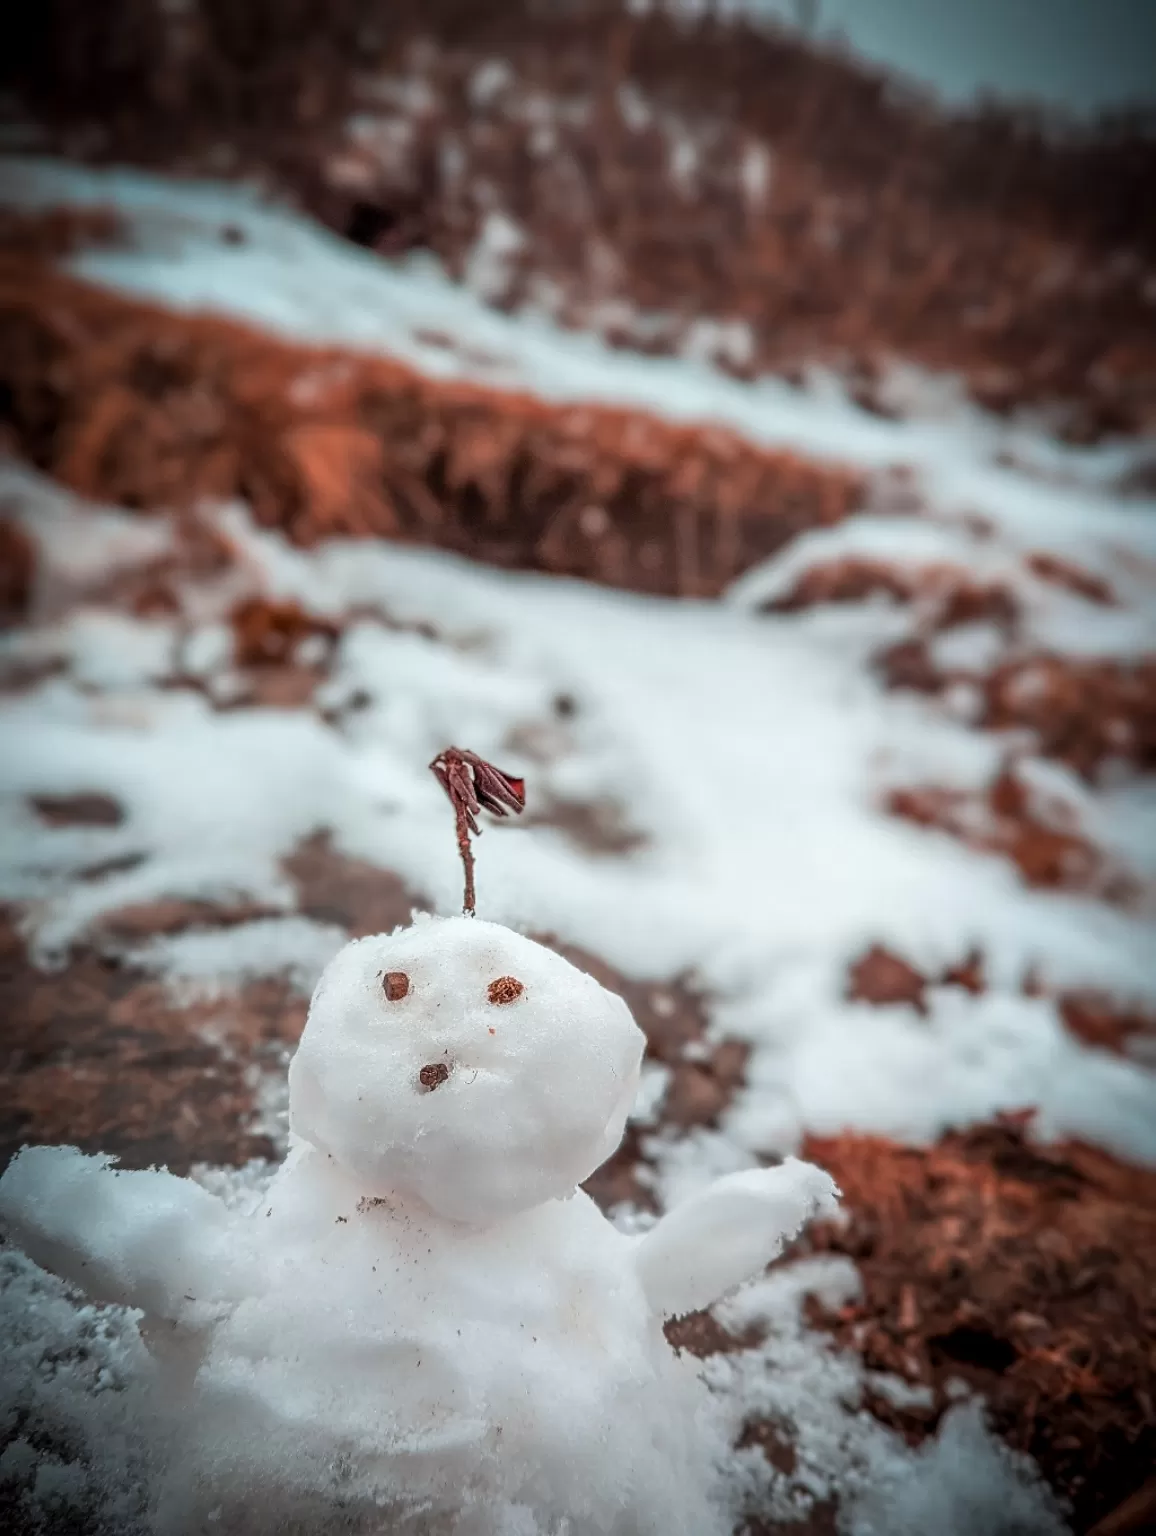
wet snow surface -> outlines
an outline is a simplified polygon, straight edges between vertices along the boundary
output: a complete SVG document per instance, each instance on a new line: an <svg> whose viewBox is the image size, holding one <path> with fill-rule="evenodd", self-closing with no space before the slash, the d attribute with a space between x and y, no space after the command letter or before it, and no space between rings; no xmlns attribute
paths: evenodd
<svg viewBox="0 0 1156 1536"><path fill-rule="evenodd" d="M427 266L385 266L235 191L39 167L12 196L117 205L136 227L133 248L84 254L71 263L84 277L179 306L206 306L297 337L389 352L436 373L464 372L462 357L414 338L428 324L497 359L471 375L560 399L614 400L685 419L721 420L763 441L873 470L906 464L930 515L916 523L869 510L838 529L803 538L718 604L675 603L483 568L438 553L342 542L303 552L252 526L243 507L213 509L257 588L343 622L335 653L308 707L235 708L226 580L203 591L193 620L137 619L93 605L3 636L0 669L40 679L0 694L1 900L18 903L37 964L63 965L73 944L98 944L110 913L164 899L255 905L252 920L120 944L119 957L165 979L175 996L224 994L248 978L281 974L306 993L346 935L301 913L281 861L320 831L342 853L394 872L441 913L456 909L461 881L445 800L425 764L452 741L527 776L530 801L611 804L635 836L630 852L597 858L551 823L488 825L479 847L479 905L485 917L582 947L636 980L692 976L708 1000L711 1036L750 1044L745 1085L714 1130L649 1133L665 1084L648 1071L639 1121L663 1207L694 1193L709 1179L797 1149L804 1132L876 1131L917 1142L1007 1108L1037 1104L1041 1134L1080 1136L1142 1163L1156 1164L1156 1078L1137 1061L1085 1047L1066 1031L1052 999L1023 992L1024 975L1156 1001L1149 895L1127 907L1025 886L1010 862L884 814L886 792L913 783L977 790L995 775L1010 742L932 698L885 692L871 658L909 633L910 614L871 602L764 613L811 566L840 555L952 564L1013 580L1033 643L1060 653L1127 658L1152 647L1156 505L1113 492L1136 449L1071 450L1032 426L997 424L960 402L948 384L904 375L910 418L891 422L857 411L832 384L740 386L694 364L629 358L533 319L496 316ZM774 1272L718 1309L721 1323L766 1341L702 1364L734 1425L753 1412L781 1420L796 1452L787 1472L750 1446L732 1459L733 1495L790 1522L835 1498L849 1533L1050 1531L1055 1518L963 1404L918 1454L860 1410L865 1375L803 1324L805 1292L853 1294L856 1276L844 1261L808 1260ZM131 1427L153 1388L132 1315L80 1307L16 1253L5 1253L5 1312L12 1323L5 1412L22 1420L0 1472L43 1510L104 1501L115 1526L128 1528L141 1453ZM86 506L12 465L2 491L40 545L42 584L151 560L171 535L167 525ZM1151 792L1121 770L1103 791L1042 763L1051 790L1142 879L1154 868ZM988 989L931 988L928 1011L848 1000L847 966L876 943L934 975L981 949ZM1118 601L1106 608L1027 574L1024 553L1042 549L1105 578ZM124 813L113 825L51 825L30 808L29 796L107 795ZM989 635L955 632L956 663L981 665ZM266 1172L203 1175L238 1201ZM56 1459L34 1452L45 1429L63 1449ZM242 245L220 241L225 222L247 231Z"/></svg>

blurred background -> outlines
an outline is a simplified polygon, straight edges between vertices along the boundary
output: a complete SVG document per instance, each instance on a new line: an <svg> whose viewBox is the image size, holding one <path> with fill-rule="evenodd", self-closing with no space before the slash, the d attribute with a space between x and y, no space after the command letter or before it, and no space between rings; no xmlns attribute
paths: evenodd
<svg viewBox="0 0 1156 1536"><path fill-rule="evenodd" d="M742 1397L743 1433L801 1524L769 1496L746 1511L750 1531L851 1529L871 1503L854 1468L896 1457L943 1531L1010 1529L935 1470L959 1403L983 1403L994 1440L1027 1457L1079 1533L1153 1530L1156 1441L1156 935L1156 9L1144 0L924 0L685 0L45 0L7 15L0 31L0 969L8 1053L0 1142L59 1141L228 1179L272 1166L286 1146L284 1070L318 972L340 942L460 901L449 810L424 765L453 741L528 779L524 820L488 828L478 851L480 910L553 942L627 997L650 1041L644 1091L622 1148L589 1187L616 1220L639 1224L713 1174L801 1150L832 1169L847 1193L848 1225L816 1236L811 1254L855 1264L859 1294L838 1307L808 1300L794 1356L762 1341L790 1411ZM14 1388L9 1417L57 1445L61 1429L32 1372ZM675 1342L706 1357L756 1348L707 1315L680 1323ZM832 1346L852 1359L860 1414L812 1374ZM42 1528L32 1475L3 1484L12 1530ZM1056 1529L1038 1486L1022 1529ZM791 1414L823 1429L822 1454L792 1430Z"/></svg>

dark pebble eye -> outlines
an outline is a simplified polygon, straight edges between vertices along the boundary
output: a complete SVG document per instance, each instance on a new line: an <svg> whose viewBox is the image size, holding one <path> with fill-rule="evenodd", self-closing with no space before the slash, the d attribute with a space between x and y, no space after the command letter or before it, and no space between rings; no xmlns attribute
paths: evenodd
<svg viewBox="0 0 1156 1536"><path fill-rule="evenodd" d="M385 974L383 980L383 988L386 998L391 1001L399 1001L407 995L410 989L410 982L407 974L400 971L390 971Z"/></svg>
<svg viewBox="0 0 1156 1536"><path fill-rule="evenodd" d="M449 1076L449 1070L446 1064L441 1062L423 1066L419 1073L419 1081L422 1087L428 1091L432 1091L447 1080Z"/></svg>
<svg viewBox="0 0 1156 1536"><path fill-rule="evenodd" d="M491 1004L500 1005L511 1003L521 996L524 990L523 982L512 976L503 976L492 981L488 988L488 999Z"/></svg>

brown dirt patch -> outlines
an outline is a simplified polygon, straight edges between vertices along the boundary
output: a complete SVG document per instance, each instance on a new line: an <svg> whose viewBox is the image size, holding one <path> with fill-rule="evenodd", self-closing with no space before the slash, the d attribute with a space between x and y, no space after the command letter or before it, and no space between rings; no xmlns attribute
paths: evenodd
<svg viewBox="0 0 1156 1536"><path fill-rule="evenodd" d="M31 797L31 803L38 816L46 823L53 826L115 826L121 824L124 818L123 808L114 798L101 793L80 793L68 795L38 795Z"/></svg>
<svg viewBox="0 0 1156 1536"><path fill-rule="evenodd" d="M224 320L178 315L94 289L33 263L0 261L0 379L10 431L30 460L84 495L144 510L189 506L199 498L245 498L259 521L303 542L334 534L377 535L458 550L499 565L538 569L650 592L709 596L805 529L836 522L853 511L863 494L860 476L781 452L761 451L722 428L672 426L639 413L588 406L560 407L472 385L434 382L384 359L290 345Z"/></svg>
<svg viewBox="0 0 1156 1536"><path fill-rule="evenodd" d="M959 962L948 966L937 976L927 975L902 957L880 945L873 945L849 966L846 993L848 999L877 1005L910 1004L923 1016L928 1012L926 992L930 985L953 985L977 995L987 989L982 954L976 950L971 951Z"/></svg>
<svg viewBox="0 0 1156 1536"><path fill-rule="evenodd" d="M8 627L22 620L30 605L36 565L36 552L32 540L17 524L7 519L0 519L0 628Z"/></svg>
<svg viewBox="0 0 1156 1536"><path fill-rule="evenodd" d="M899 955L880 945L873 945L848 967L846 997L879 1006L909 1004L925 1017L929 1011L927 991L930 986L958 986L976 996L988 990L982 951L973 949L961 962L948 966L938 975L925 973ZM1061 1019L1070 1033L1091 1047L1127 1056L1136 1043L1156 1039L1156 1010L1149 1004L1090 989L1074 989L1051 992L1033 971L1023 978L1023 992L1031 996L1053 996Z"/></svg>
<svg viewBox="0 0 1156 1536"><path fill-rule="evenodd" d="M119 215L110 209L58 207L33 212L0 208L0 251L7 255L51 259L70 255L84 248L127 244L127 231Z"/></svg>
<svg viewBox="0 0 1156 1536"><path fill-rule="evenodd" d="M236 605L230 617L234 635L234 660L242 668L293 663L302 642L318 640L328 653L339 634L339 626L309 613L296 601L254 596L243 600Z"/></svg>
<svg viewBox="0 0 1156 1536"><path fill-rule="evenodd" d="M897 603L918 605L920 633L925 637L968 623L991 622L1008 637L1015 635L1020 623L1020 601L1005 583L979 581L964 568L944 563L909 568L880 560L849 556L810 566L786 595L765 605L763 612L791 612L826 604L856 603L879 596Z"/></svg>
<svg viewBox="0 0 1156 1536"><path fill-rule="evenodd" d="M628 1126L619 1150L588 1179L583 1188L606 1209L625 1202L646 1210L657 1209L653 1193L638 1171L648 1165L642 1142L659 1127L686 1131L695 1127L713 1127L744 1082L749 1045L737 1040L708 1041L705 999L689 976L658 984L630 980L597 956L547 936L542 939L609 989L623 996L646 1037L646 1060L663 1064L669 1073L666 1090L653 1127Z"/></svg>
<svg viewBox="0 0 1156 1536"><path fill-rule="evenodd" d="M1028 886L1084 892L1118 904L1131 904L1143 888L1117 861L1091 844L1072 823L1064 808L1047 803L1027 789L1011 768L1005 768L982 794L929 785L893 789L883 801L886 811L922 826L946 832L974 848L1003 855L1013 862Z"/></svg>
<svg viewBox="0 0 1156 1536"><path fill-rule="evenodd" d="M580 801L540 795L537 807L523 816L522 826L547 826L555 828L583 851L594 857L623 857L646 845L647 837L630 825L620 803L607 799Z"/></svg>
<svg viewBox="0 0 1156 1536"><path fill-rule="evenodd" d="M936 1408L912 1412L873 1399L871 1410L915 1441L931 1431L947 1403L946 1382L960 1377L986 1396L996 1427L1009 1443L1034 1455L1053 1487L1074 1501L1077 1531L1115 1507L1144 1482L1156 1451L1156 1176L1077 1142L1042 1148L1027 1139L1027 1116L1008 1116L996 1124L946 1136L930 1150L907 1148L879 1138L853 1135L809 1140L805 1153L830 1170L844 1190L849 1226L816 1233L817 1247L852 1256L864 1277L864 1299L832 1317L813 1307L813 1319L862 1354L868 1365L934 1388Z"/></svg>
<svg viewBox="0 0 1156 1536"><path fill-rule="evenodd" d="M96 949L77 950L65 971L45 973L30 965L12 915L0 917L0 1012L7 1021L4 1103L0 1112L0 1160L5 1161L26 1141L72 1144L121 1156L127 1167L163 1163L181 1173L196 1161L235 1165L275 1151L266 1136L248 1131L254 1109L253 1066L274 1065L280 1048L294 1046L304 1024L307 1001L279 980L261 980L240 986L223 999L176 1006L162 986ZM338 854L325 837L316 837L301 845L284 865L298 888L302 913L357 934L386 931L409 919L415 900L394 875ZM101 921L98 943L113 949L154 935L230 926L270 914L252 903L234 907L173 900L122 909ZM74 797L60 814L107 817L114 804L99 797Z"/></svg>
<svg viewBox="0 0 1156 1536"><path fill-rule="evenodd" d="M387 932L410 922L415 907L429 906L422 898L409 891L403 882L389 871L342 854L324 833L304 841L284 862L284 869L297 887L299 913L314 920L343 927L354 937Z"/></svg>
<svg viewBox="0 0 1156 1536"><path fill-rule="evenodd" d="M1030 731L1039 754L1065 763L1093 783L1106 762L1118 761L1147 772L1156 766L1156 659L1147 655L1131 659L1086 659L1032 650L1008 656L986 673L940 667L928 646L934 636L964 624L982 622L997 628L1010 651L1020 636L1023 623L1022 601L1004 581L980 581L962 567L942 564L911 568L882 560L848 556L810 566L786 594L766 604L763 611L790 613L825 604L858 603L875 597L915 609L915 634L880 653L874 662L887 687L941 695L960 682L978 689L978 724L985 729ZM1096 606L1110 606L1117 600L1109 584L1097 574L1047 552L1027 555L1024 565L1035 577L1062 587Z"/></svg>
<svg viewBox="0 0 1156 1536"><path fill-rule="evenodd" d="M1036 552L1027 556L1025 563L1034 576L1042 580L1064 588L1089 601L1101 606L1113 606L1116 600L1112 587L1105 579L1049 552Z"/></svg>
<svg viewBox="0 0 1156 1536"><path fill-rule="evenodd" d="M986 679L983 724L991 729L1026 728L1036 737L1041 753L1064 762L1091 781L1105 762L1115 759L1149 772L1156 767L1156 658L1143 657L1133 661L1089 661L1042 654L1008 662Z"/></svg>
<svg viewBox="0 0 1156 1536"><path fill-rule="evenodd" d="M1156 1042L1156 1008L1136 1002L1128 1002L1099 992L1087 990L1075 990L1061 993L1058 999L1058 1007L1064 1023L1071 1033L1088 1045L1126 1055L1133 1043L1146 1039Z"/></svg>
<svg viewBox="0 0 1156 1536"><path fill-rule="evenodd" d="M248 984L225 1002L175 1008L159 984L90 951L75 955L66 971L43 973L30 966L10 916L0 919L0 1009L5 1019L3 1106L0 1110L0 1163L6 1163L24 1142L73 1144L88 1152L107 1151L134 1168L162 1163L182 1173L199 1160L235 1165L274 1152L268 1138L245 1129L252 1120L253 1094L246 1068L264 1058L269 1048L294 1042L304 1024L305 1002L277 981Z"/></svg>

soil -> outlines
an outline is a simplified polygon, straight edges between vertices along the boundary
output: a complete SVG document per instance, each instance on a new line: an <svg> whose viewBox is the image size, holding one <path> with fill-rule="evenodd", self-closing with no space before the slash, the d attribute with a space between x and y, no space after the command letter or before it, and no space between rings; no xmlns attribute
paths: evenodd
<svg viewBox="0 0 1156 1536"><path fill-rule="evenodd" d="M1030 1113L946 1136L932 1149L916 1150L871 1137L812 1138L806 1152L831 1171L845 1192L850 1224L818 1236L818 1247L852 1256L864 1279L864 1299L831 1317L814 1308L813 1320L862 1353L867 1364L935 1389L932 1409L898 1409L880 1398L870 1407L914 1442L931 1432L949 1401L948 1382L958 1378L983 1393L1000 1434L1036 1458L1048 1480L1073 1500L1075 1529L1083 1532L1143 1486L1156 1457L1156 1176L1078 1142L1039 1146L1030 1138Z"/></svg>

